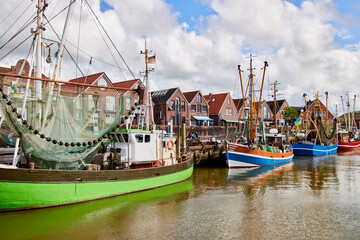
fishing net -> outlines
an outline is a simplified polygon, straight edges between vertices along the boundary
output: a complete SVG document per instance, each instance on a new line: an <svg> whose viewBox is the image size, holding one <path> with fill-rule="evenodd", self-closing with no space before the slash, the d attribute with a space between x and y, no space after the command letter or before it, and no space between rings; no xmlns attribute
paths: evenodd
<svg viewBox="0 0 360 240"><path fill-rule="evenodd" d="M66 84L54 84L52 89L50 82L42 82L42 94L35 95L35 80L18 80L14 82L15 78L9 77L2 77L0 95L1 109L5 117L5 123L19 135L22 150L28 162L34 162L37 168L73 170L86 168L86 164L91 163L98 151L103 137L120 126L120 122L123 122L124 108L123 96L117 90L105 88L88 87ZM7 139L6 131L0 131L2 138Z"/></svg>

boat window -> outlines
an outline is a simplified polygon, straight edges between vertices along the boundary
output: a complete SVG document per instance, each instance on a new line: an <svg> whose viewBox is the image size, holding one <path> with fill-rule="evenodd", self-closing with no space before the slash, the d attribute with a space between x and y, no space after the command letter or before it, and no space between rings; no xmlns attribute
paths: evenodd
<svg viewBox="0 0 360 240"><path fill-rule="evenodd" d="M145 143L151 142L150 141L150 135L145 135Z"/></svg>
<svg viewBox="0 0 360 240"><path fill-rule="evenodd" d="M136 140L138 143L142 143L143 141L143 135L141 134L136 134L135 136Z"/></svg>
<svg viewBox="0 0 360 240"><path fill-rule="evenodd" d="M122 136L125 142L128 142L128 134L123 134Z"/></svg>
<svg viewBox="0 0 360 240"><path fill-rule="evenodd" d="M115 135L111 135L113 134L109 135L111 136L111 140L114 142L118 142L118 140Z"/></svg>
<svg viewBox="0 0 360 240"><path fill-rule="evenodd" d="M115 136L119 137L118 138L119 143L120 142L124 142L124 141L121 135L119 134Z"/></svg>
<svg viewBox="0 0 360 240"><path fill-rule="evenodd" d="M166 142L164 140L163 142L163 148L167 147L166 146Z"/></svg>

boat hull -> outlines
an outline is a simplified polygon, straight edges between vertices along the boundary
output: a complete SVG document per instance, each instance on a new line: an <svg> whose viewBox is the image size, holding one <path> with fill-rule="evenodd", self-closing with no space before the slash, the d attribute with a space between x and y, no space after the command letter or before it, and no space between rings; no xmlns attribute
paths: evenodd
<svg viewBox="0 0 360 240"><path fill-rule="evenodd" d="M237 168L256 167L273 165L280 164L292 161L294 156L292 152L284 153L273 153L260 150L256 149L250 149L246 146L241 144L229 143L223 154L226 160L227 164L229 168Z"/></svg>
<svg viewBox="0 0 360 240"><path fill-rule="evenodd" d="M352 150L360 148L360 141L356 141L358 142L339 142L338 145L338 150Z"/></svg>
<svg viewBox="0 0 360 240"><path fill-rule="evenodd" d="M193 169L193 160L188 161L170 166L159 167L146 169L122 170L78 171L65 170L19 169L0 169L0 211L9 211L56 206L76 203L115 196L151 189L180 182L186 180L192 175Z"/></svg>
<svg viewBox="0 0 360 240"><path fill-rule="evenodd" d="M301 143L303 144L292 144L294 155L299 156L314 156L327 155L336 154L337 150L338 144L336 144L329 146L323 146L305 143Z"/></svg>

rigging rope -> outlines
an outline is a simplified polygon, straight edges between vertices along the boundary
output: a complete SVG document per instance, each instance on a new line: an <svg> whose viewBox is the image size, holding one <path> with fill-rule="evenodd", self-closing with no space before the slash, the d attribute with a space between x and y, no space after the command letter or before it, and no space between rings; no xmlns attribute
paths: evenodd
<svg viewBox="0 0 360 240"><path fill-rule="evenodd" d="M110 53L112 57L119 69L124 79L125 81L126 79L126 78L122 71L121 70L111 50L103 35L100 30L93 17L92 15L92 17L94 22L104 42Z"/></svg>
<svg viewBox="0 0 360 240"><path fill-rule="evenodd" d="M93 13L95 17L98 21L103 30L111 42L113 46L119 55L126 66L129 72L130 72L134 79L136 78L132 71L130 69L128 65L125 61L123 57L113 42L103 26L97 17L93 10L90 6L87 0L85 0L86 5L87 4L91 11Z"/></svg>
<svg viewBox="0 0 360 240"><path fill-rule="evenodd" d="M30 8L31 4L33 4L33 2L31 2L29 6L26 8L25 9L21 14L19 14L18 18L14 21L13 22L9 27L0 37L0 39L13 27L20 18L22 18L24 13ZM15 11L15 10L19 5L0 23L0 25L9 17L11 13ZM34 16L33 14L32 18Z"/></svg>

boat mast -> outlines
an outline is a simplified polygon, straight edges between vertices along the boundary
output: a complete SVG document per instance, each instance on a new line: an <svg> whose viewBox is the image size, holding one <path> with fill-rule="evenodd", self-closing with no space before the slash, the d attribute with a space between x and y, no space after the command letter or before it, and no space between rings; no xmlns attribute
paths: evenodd
<svg viewBox="0 0 360 240"><path fill-rule="evenodd" d="M252 142L253 142L255 137L253 124L254 118L254 111L253 107L254 101L254 87L253 76L252 69L253 71L252 64L252 54L250 54L250 73L249 77L250 81L250 90L249 94L250 106L250 119L249 117L250 122L249 126L250 138L249 140Z"/></svg>
<svg viewBox="0 0 360 240"><path fill-rule="evenodd" d="M345 110L343 97L341 95L341 101L344 114L345 128L348 129L348 124Z"/></svg>
<svg viewBox="0 0 360 240"><path fill-rule="evenodd" d="M146 130L149 130L149 122L150 124L149 116L149 112L151 109L151 101L150 88L149 77L149 72L155 70L152 68L153 69L149 69L149 63L148 58L149 52L146 46L146 39L145 41L145 49L144 53L142 50L140 53L145 55L145 82L146 86L145 97L145 120Z"/></svg>
<svg viewBox="0 0 360 240"><path fill-rule="evenodd" d="M276 129L277 127L277 102L276 95L277 91L276 84L277 83L275 80L274 85L274 98L273 107L274 119L274 123L273 123Z"/></svg>
<svg viewBox="0 0 360 240"><path fill-rule="evenodd" d="M65 23L61 40L57 56L57 59L53 75L53 80L56 80L57 75L58 75L60 63L61 62L64 46L65 40L67 36L68 28L74 4L76 0L70 0L69 8L68 11ZM49 84L49 89L46 107L45 106L44 118L42 124L42 130L45 126L45 125L50 105L51 101L52 91L53 93L54 83L52 82L50 83Z"/></svg>
<svg viewBox="0 0 360 240"><path fill-rule="evenodd" d="M40 78L42 77L41 68L42 70L41 59L41 50L42 40L41 36L42 32L42 14L43 4L42 0L38 0L37 8L37 26L36 33L37 37L36 42L36 47L35 68L35 76L36 78ZM42 86L42 82L40 80L36 80L35 83L35 99L36 103L35 118L35 128L37 128L40 126L41 112Z"/></svg>
<svg viewBox="0 0 360 240"><path fill-rule="evenodd" d="M243 101L242 104L244 108L244 112L245 114L245 109L246 105L245 96L243 88L242 78L241 71L242 73L241 69L241 65L238 65L238 70L240 78L240 84L241 88L242 96ZM239 116L237 125L237 129L239 129L240 117L240 110L239 112Z"/></svg>
<svg viewBox="0 0 360 240"><path fill-rule="evenodd" d="M351 131L351 127L350 122L351 124L350 108L349 92L349 91L346 93L347 97L347 105L348 121L348 131Z"/></svg>
<svg viewBox="0 0 360 240"><path fill-rule="evenodd" d="M352 110L352 122L351 126L352 128L355 122L354 113L355 115L355 105L356 95L354 95L353 112Z"/></svg>
<svg viewBox="0 0 360 240"><path fill-rule="evenodd" d="M305 127L305 133L307 133L308 123L309 120L310 122L310 119L306 119L312 117L308 114L307 105L306 96L308 95L305 93L303 94L305 105L304 119Z"/></svg>
<svg viewBox="0 0 360 240"><path fill-rule="evenodd" d="M255 125L255 132L257 128L257 122L259 117L261 104L262 94L264 82L265 77L266 67L268 67L268 63L266 60L264 63L263 74L261 87L260 91L259 102L256 114Z"/></svg>

